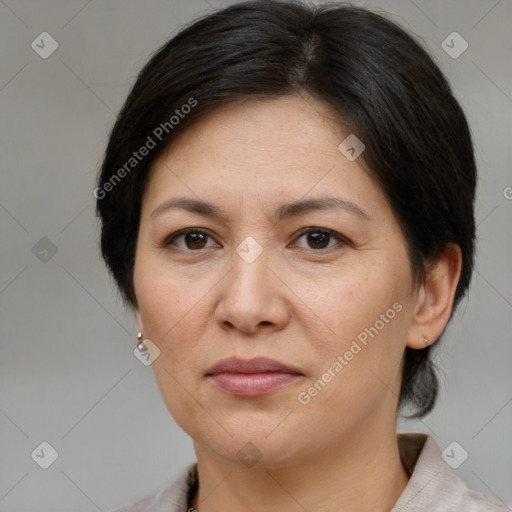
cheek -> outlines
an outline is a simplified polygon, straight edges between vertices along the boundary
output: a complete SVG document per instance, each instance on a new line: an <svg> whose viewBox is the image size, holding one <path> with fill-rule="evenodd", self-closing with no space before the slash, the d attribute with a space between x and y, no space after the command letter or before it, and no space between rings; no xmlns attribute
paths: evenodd
<svg viewBox="0 0 512 512"><path fill-rule="evenodd" d="M182 277L178 277L161 266L153 259L141 257L136 260L134 283L145 336L158 346L160 353L153 363L152 367L161 396L169 412L180 427L191 435L195 435L191 429L199 428L204 421L192 396L198 396L194 378L194 363L197 359L197 347L195 341L199 336L201 318L207 318L200 301L200 296L194 290L194 285Z"/></svg>
<svg viewBox="0 0 512 512"><path fill-rule="evenodd" d="M336 436L340 432L345 432L360 425L379 411L384 404L390 404L397 400L400 364L403 352L402 338L404 322L400 316L405 314L403 309L397 313L390 307L387 319L389 323L385 323L379 316L369 315L368 320L362 315L349 326L338 329L342 333L332 345L321 354L316 353L321 361L317 371L299 391L301 395L297 394L298 409L315 423L320 423L319 427L326 436Z"/></svg>
<svg viewBox="0 0 512 512"><path fill-rule="evenodd" d="M367 267L363 277L354 275L349 278L332 283L319 311L325 324L329 326L329 334L322 343L316 343L314 347L318 363L315 373L309 384L314 387L308 395L321 407L328 407L328 404L337 403L344 409L354 411L364 409L372 410L395 385L404 349L409 319L407 293L409 284L407 276L399 275L395 272L383 272L380 265L378 273Z"/></svg>
<svg viewBox="0 0 512 512"><path fill-rule="evenodd" d="M134 284L145 337L150 339L160 349L160 354L152 366L161 392L168 406L178 404L183 398L184 392L183 387L193 392L195 386L196 364L204 355L204 348L198 346L197 341L204 334L205 324L211 316L211 312L207 311L207 298L204 293L214 285L199 279L194 280L170 268L168 263L150 254L141 252L137 257L134 275Z"/></svg>
<svg viewBox="0 0 512 512"><path fill-rule="evenodd" d="M191 329L197 326L197 317L191 320L196 314L194 310L201 309L201 296L199 284L172 268L161 256L157 257L150 252L140 251L137 256L134 273L134 284L145 336L150 337L163 350L169 350L171 346L170 340L181 340L182 334L191 333Z"/></svg>
<svg viewBox="0 0 512 512"><path fill-rule="evenodd" d="M372 335L384 337L391 332L393 326L400 317L405 287L400 282L404 279L390 278L390 272L386 272L383 265L363 267L360 271L348 272L341 278L331 280L328 290L318 297L317 309L337 341L334 348L338 350L358 337L363 344L366 338L373 339Z"/></svg>

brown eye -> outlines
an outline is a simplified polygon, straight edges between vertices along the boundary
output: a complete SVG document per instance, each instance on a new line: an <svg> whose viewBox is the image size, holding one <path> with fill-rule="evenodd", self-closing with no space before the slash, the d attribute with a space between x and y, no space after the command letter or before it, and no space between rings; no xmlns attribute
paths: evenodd
<svg viewBox="0 0 512 512"><path fill-rule="evenodd" d="M206 232L195 229L188 229L190 230L185 230L172 235L166 239L163 245L166 246L174 245L184 250L188 250L192 251L207 248L207 242L210 237Z"/></svg>
<svg viewBox="0 0 512 512"><path fill-rule="evenodd" d="M304 238L306 239L307 247L304 248L319 250L328 249L336 245L336 243L329 245L332 242L344 242L344 238L341 236L330 230L321 229L315 228L311 228L302 233L297 240Z"/></svg>

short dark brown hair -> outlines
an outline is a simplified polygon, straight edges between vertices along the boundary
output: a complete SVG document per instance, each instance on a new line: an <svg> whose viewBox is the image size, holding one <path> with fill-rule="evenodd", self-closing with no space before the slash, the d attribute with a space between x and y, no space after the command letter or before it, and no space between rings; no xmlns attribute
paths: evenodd
<svg viewBox="0 0 512 512"><path fill-rule="evenodd" d="M468 288L473 266L475 233L474 208L476 169L471 137L465 116L442 72L418 42L399 26L382 15L347 4L306 5L296 2L254 0L235 4L198 19L183 29L155 53L141 71L118 117L111 133L95 191L98 215L101 221L101 252L126 304L136 307L133 279L134 262L142 199L152 163L181 131L219 104L246 98L275 98L294 93L307 93L329 104L340 119L367 146L362 157L373 177L384 192L403 230L407 243L412 271L416 282L422 282L426 274L426 263L442 253L448 243L456 243L462 251L462 269L454 300L454 309ZM422 417L432 409L437 395L438 382L430 357L431 345L421 350L405 349L400 404L411 406L415 412L408 417ZM134 158L134 152L149 145L150 138L155 146L142 158Z"/></svg>

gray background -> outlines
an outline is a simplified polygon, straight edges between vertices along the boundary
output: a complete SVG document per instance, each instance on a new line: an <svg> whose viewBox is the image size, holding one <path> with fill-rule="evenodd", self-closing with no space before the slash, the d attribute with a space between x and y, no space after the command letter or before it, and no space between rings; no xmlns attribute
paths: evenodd
<svg viewBox="0 0 512 512"><path fill-rule="evenodd" d="M105 511L163 488L194 456L191 441L175 424L161 400L151 369L134 358L135 326L131 313L124 310L97 252L98 226L94 217L94 180L110 128L137 73L149 55L190 19L230 3L216 0L146 1L124 0L36 1L10 0L0 3L0 68L1 161L0 218L1 234L0 310L2 325L0 368L0 511ZM477 209L478 259L469 299L464 301L447 334L437 359L442 368L442 391L436 411L420 422L401 422L400 431L422 431L433 435L442 450L456 440L470 455L456 471L467 483L512 505L512 355L511 222L512 206L511 145L512 81L511 76L512 4L511 0L447 1L377 1L356 3L387 13L422 39L448 77L467 114L473 132L480 174ZM43 60L30 46L41 32L48 31L60 46L51 56ZM455 30L470 44L467 50L455 60L441 48L441 42ZM43 440L58 451L58 459L45 471L30 456ZM53 256L48 241L38 242L46 236L58 251Z"/></svg>

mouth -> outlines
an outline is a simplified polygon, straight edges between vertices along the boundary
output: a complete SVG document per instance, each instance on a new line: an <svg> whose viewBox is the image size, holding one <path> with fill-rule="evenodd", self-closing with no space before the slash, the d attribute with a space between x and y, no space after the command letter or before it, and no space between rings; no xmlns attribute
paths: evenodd
<svg viewBox="0 0 512 512"><path fill-rule="evenodd" d="M257 358L249 360L244 360L236 358L230 358L221 361L208 371L205 376L209 379L219 388L226 393L236 396L261 396L272 392L286 385L296 381L304 376L299 370L275 360L264 358Z"/></svg>

